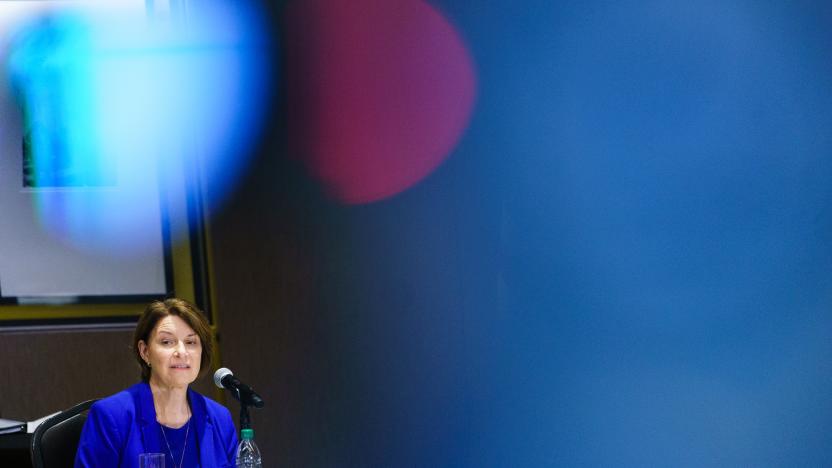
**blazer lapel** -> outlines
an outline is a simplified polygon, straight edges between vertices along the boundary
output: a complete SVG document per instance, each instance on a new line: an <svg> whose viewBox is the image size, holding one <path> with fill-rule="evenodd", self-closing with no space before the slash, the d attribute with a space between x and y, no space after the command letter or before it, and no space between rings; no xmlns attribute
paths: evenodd
<svg viewBox="0 0 832 468"><path fill-rule="evenodd" d="M203 468L209 468L217 466L217 460L215 459L214 436L213 426L204 401L202 397L189 388L188 394L192 412L192 416L195 426L197 439L199 442L199 452L200 466Z"/></svg>
<svg viewBox="0 0 832 468"><path fill-rule="evenodd" d="M139 390L135 396L136 400L137 416L141 433L144 453L167 453L162 449L162 445L159 426L156 420L156 413L151 390L147 383L140 383Z"/></svg>

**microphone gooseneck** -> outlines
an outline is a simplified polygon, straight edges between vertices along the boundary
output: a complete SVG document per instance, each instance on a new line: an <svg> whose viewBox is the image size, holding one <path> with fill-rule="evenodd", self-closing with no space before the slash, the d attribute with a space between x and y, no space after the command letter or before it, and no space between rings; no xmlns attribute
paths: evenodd
<svg viewBox="0 0 832 468"><path fill-rule="evenodd" d="M248 408L252 406L256 408L262 408L265 404L262 398L250 387L242 382L233 375L232 371L227 368L220 368L214 374L213 379L216 386L220 388L224 388L229 390L234 398L240 402L240 430L251 429L251 423Z"/></svg>

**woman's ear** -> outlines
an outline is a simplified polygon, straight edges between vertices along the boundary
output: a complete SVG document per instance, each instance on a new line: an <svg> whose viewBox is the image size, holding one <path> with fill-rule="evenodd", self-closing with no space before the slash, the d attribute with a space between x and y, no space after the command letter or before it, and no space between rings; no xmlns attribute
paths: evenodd
<svg viewBox="0 0 832 468"><path fill-rule="evenodd" d="M146 362L149 360L147 354L147 347L146 343L142 340L139 340L137 344L139 353L142 359Z"/></svg>

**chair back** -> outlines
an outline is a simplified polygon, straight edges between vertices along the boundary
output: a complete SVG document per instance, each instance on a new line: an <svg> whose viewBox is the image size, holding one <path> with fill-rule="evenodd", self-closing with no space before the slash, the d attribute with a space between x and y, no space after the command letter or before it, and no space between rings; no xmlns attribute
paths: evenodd
<svg viewBox="0 0 832 468"><path fill-rule="evenodd" d="M90 400L76 405L45 420L36 428L31 441L31 455L33 468L69 468L73 467L82 429L86 420L88 410L96 400Z"/></svg>

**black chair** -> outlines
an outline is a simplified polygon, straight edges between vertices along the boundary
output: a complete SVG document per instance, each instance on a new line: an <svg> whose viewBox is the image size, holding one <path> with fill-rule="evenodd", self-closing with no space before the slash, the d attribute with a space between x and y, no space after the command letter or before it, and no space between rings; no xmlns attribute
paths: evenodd
<svg viewBox="0 0 832 468"><path fill-rule="evenodd" d="M33 468L61 468L73 466L76 453L82 429L86 419L88 410L96 400L90 400L76 405L45 420L36 428L31 441L31 455Z"/></svg>

